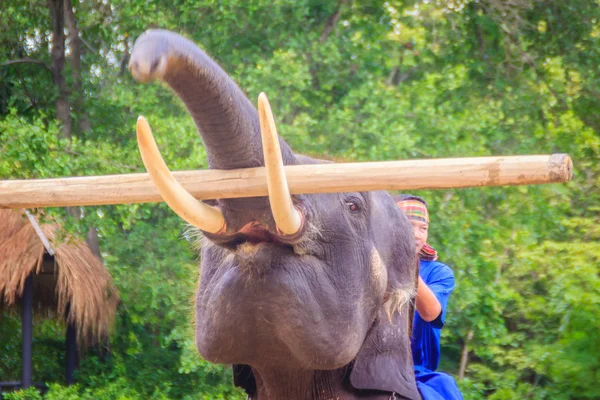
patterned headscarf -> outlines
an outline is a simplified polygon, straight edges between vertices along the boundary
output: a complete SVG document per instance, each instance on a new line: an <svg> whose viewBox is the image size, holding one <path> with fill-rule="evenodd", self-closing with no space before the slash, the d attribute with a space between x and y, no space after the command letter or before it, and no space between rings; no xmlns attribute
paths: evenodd
<svg viewBox="0 0 600 400"><path fill-rule="evenodd" d="M427 206L423 202L413 198L406 198L408 199L397 201L398 207L402 210L409 219L427 223L429 225L429 216ZM426 261L435 261L438 257L436 250L428 244L426 242L425 244L419 253L419 259Z"/></svg>

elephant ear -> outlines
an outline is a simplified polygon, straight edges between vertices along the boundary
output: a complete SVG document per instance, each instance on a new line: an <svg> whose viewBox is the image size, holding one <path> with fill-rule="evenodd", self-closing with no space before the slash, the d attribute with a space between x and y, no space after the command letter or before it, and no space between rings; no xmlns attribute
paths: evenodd
<svg viewBox="0 0 600 400"><path fill-rule="evenodd" d="M361 348L354 361L350 377L350 383L355 389L364 390L375 390L394 393L408 399L421 399L416 383L410 343L410 338L414 313L414 299L418 277L418 260L415 256L414 243L405 239L411 234L410 225L401 224L392 236L395 244L388 254L382 256L384 263L388 265L387 272L388 277L387 288L383 303L377 312L377 316Z"/></svg>
<svg viewBox="0 0 600 400"><path fill-rule="evenodd" d="M382 308L361 349L355 359L350 376L350 383L355 389L364 390L375 390L394 393L408 399L421 399L416 384L408 333L408 324L406 320L406 315L402 316L397 311L390 322L386 311Z"/></svg>
<svg viewBox="0 0 600 400"><path fill-rule="evenodd" d="M246 392L249 397L253 397L256 393L256 382L250 366L241 364L235 364L232 366L233 370L233 381L235 386L242 388Z"/></svg>

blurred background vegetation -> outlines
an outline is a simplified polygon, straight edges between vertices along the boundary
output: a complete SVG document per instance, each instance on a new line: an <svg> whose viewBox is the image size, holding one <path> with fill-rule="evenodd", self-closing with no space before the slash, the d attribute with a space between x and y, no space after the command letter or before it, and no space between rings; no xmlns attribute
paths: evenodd
<svg viewBox="0 0 600 400"><path fill-rule="evenodd" d="M4 0L0 6L0 179L35 178L144 172L135 141L135 120L140 113L148 118L166 160L173 170L206 168L205 154L199 137L181 102L165 86L137 84L125 69L134 40L147 28L158 27L174 30L196 41L236 80L254 104L260 91L268 93L282 135L296 151L341 160L363 161L569 152L575 163L574 179L567 184L417 192L429 201L432 215L430 242L455 272L457 287L451 298L448 322L442 334L442 370L455 376L466 399L600 399L600 390L600 80L600 9L598 0L428 0L418 1L294 0L222 1L200 0L87 0ZM34 380L50 384L47 399L153 399L244 398L232 385L230 369L201 361L195 349L191 322L197 274L197 256L184 234L184 223L163 204L137 204L84 208L84 218L71 225L82 233L96 229L105 264L113 277L122 298L110 343L88 349L77 373L77 386L64 386L64 325L52 320L34 320ZM20 379L20 320L6 310L0 317L0 380ZM34 389L25 393L4 395L6 399L41 398ZM68 217L66 209L52 209L53 214Z"/></svg>

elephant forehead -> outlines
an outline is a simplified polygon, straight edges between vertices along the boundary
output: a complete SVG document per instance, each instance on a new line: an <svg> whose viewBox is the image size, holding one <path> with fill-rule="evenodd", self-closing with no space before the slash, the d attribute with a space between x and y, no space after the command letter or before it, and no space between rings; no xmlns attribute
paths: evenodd
<svg viewBox="0 0 600 400"><path fill-rule="evenodd" d="M370 263L373 282L379 296L383 294L387 285L387 270L381 257L379 253L376 248L372 248L370 256Z"/></svg>

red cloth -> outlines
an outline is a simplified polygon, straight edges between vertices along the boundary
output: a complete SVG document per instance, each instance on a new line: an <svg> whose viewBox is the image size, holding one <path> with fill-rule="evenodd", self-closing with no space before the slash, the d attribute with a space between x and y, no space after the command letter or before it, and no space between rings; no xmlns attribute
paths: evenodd
<svg viewBox="0 0 600 400"><path fill-rule="evenodd" d="M428 244L426 243L423 247L419 253L419 257L421 260L428 261L434 261L438 259L437 251L432 247Z"/></svg>

